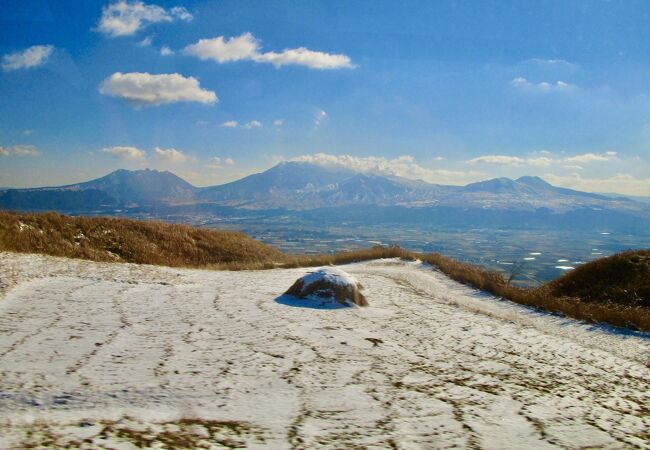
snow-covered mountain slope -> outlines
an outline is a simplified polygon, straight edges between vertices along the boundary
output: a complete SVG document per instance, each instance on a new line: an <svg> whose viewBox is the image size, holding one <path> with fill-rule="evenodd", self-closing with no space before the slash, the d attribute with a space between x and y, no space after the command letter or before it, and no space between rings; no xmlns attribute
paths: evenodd
<svg viewBox="0 0 650 450"><path fill-rule="evenodd" d="M442 206L461 212L468 209L497 211L501 214L523 212L550 212L561 215L572 212L598 211L594 220L601 221L606 216L624 214L650 221L650 209L647 204L622 197L610 197L553 186L540 178L527 176L516 179L498 178L461 186L440 185L382 173L358 172L346 167L330 167L306 162L284 161L261 173L256 173L226 184L207 187L196 187L168 171L146 170L118 170L98 179L66 186L0 191L0 208L24 210L92 211L121 208L156 211L160 208L191 209L199 204L203 207L229 207L267 211L277 209L296 211L307 211L335 207L379 206L384 207L433 208L429 215L438 215ZM594 218L584 218L581 222L591 222ZM627 215L624 220L635 220Z"/></svg>
<svg viewBox="0 0 650 450"><path fill-rule="evenodd" d="M364 286L369 308L304 309L278 296L309 269L238 272L215 272L92 262L3 253L0 259L0 448L14 448L21 444L73 448L127 448L159 445L213 448L243 446L250 448L530 448L650 448L650 335L616 332L541 313L474 291L421 264L387 260L344 266Z"/></svg>
<svg viewBox="0 0 650 450"><path fill-rule="evenodd" d="M291 210L311 210L326 207L336 207L354 205L364 205L426 207L441 206L456 208L485 208L509 211L533 211L543 208L556 212L565 212L583 209L601 209L648 214L648 206L621 197L613 198L553 186L539 177L525 176L514 180L506 178L493 179L461 186L440 185L379 173L361 173L340 167L326 167L313 163L291 161L280 163L264 172L251 175L224 185L198 189L198 201L263 210L277 208L285 208Z"/></svg>

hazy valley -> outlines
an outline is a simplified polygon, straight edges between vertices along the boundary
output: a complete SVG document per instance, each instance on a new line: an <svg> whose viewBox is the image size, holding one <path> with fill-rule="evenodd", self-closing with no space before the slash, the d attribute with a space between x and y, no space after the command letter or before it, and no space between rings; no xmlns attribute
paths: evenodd
<svg viewBox="0 0 650 450"><path fill-rule="evenodd" d="M28 210L55 210L66 213L155 219L204 227L242 230L257 239L288 252L309 254L365 248L378 244L394 245L420 252L437 252L506 273L515 265L523 263L517 283L528 285L550 280L581 263L623 250L650 247L650 204L620 196L605 196L555 187L536 177L522 177L516 180L502 178L461 186L436 185L397 177L364 174L340 167L328 167L302 162L285 162L268 170L221 186L198 188L169 172L120 170L98 179L67 186L3 191L0 195L0 207Z"/></svg>

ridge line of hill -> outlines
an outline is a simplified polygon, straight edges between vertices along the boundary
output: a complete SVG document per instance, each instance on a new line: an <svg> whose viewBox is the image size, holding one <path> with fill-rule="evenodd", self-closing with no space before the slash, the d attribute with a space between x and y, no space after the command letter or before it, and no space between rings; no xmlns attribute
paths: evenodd
<svg viewBox="0 0 650 450"><path fill-rule="evenodd" d="M159 222L99 217L70 217L55 213L35 214L23 214L0 211L0 251L35 253L105 262L123 262L209 269L234 270L306 267L349 263L384 258L400 258L422 261L436 267L452 279L514 302L592 322L650 331L650 250L622 253L588 263L561 277L537 288L523 288L512 286L501 274L455 260L436 253L421 254L396 247L377 246L369 249L312 256L292 256L253 239L241 232L205 229Z"/></svg>

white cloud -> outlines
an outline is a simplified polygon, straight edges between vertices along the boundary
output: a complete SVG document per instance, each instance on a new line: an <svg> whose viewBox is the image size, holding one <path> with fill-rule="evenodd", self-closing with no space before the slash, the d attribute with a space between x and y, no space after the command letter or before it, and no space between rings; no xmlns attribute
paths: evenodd
<svg viewBox="0 0 650 450"><path fill-rule="evenodd" d="M231 120L222 123L218 126L225 128L238 128L249 129L260 128L263 126L261 122L256 120L252 120L246 123L240 125L236 120Z"/></svg>
<svg viewBox="0 0 650 450"><path fill-rule="evenodd" d="M567 92L576 88L576 86L563 81L557 81L554 83L544 81L537 83L532 82L523 77L518 77L511 80L511 85L516 88L522 90L532 92L550 93L551 92Z"/></svg>
<svg viewBox="0 0 650 450"><path fill-rule="evenodd" d="M546 174L545 177L551 184L588 192L615 193L629 195L650 196L650 178L638 178L629 174L621 173L605 178L582 178L584 177L576 172L566 176L559 176L555 174Z"/></svg>
<svg viewBox="0 0 650 450"><path fill-rule="evenodd" d="M291 161L306 162L327 167L343 167L355 171L365 173L369 172L380 173L390 175L404 176L405 173L410 173L428 170L416 165L412 156L404 155L393 159L389 159L382 157L358 157L350 155L335 155L323 153L317 153L315 154L303 155L293 158Z"/></svg>
<svg viewBox="0 0 650 450"><path fill-rule="evenodd" d="M169 10L157 5L151 4L146 4L141 1L135 1L131 2L124 0L120 0L104 7L97 27L98 31L112 37L133 35L143 28L151 24L165 22L171 22L177 19L185 21L189 21L194 18L184 7L174 7Z"/></svg>
<svg viewBox="0 0 650 450"><path fill-rule="evenodd" d="M279 53L271 52L256 55L253 59L257 62L267 62L272 64L277 68L286 65L300 65L315 69L328 69L353 68L354 66L348 56L343 54L332 54L310 50L304 47L293 49L286 49Z"/></svg>
<svg viewBox="0 0 650 450"><path fill-rule="evenodd" d="M206 168L214 170L218 170L223 168L222 162L220 157L213 157L213 159L212 157L207 165L206 163Z"/></svg>
<svg viewBox="0 0 650 450"><path fill-rule="evenodd" d="M46 63L54 51L54 46L50 45L35 45L24 50L5 55L3 56L1 65L3 70L7 71L37 67Z"/></svg>
<svg viewBox="0 0 650 450"><path fill-rule="evenodd" d="M272 166L274 166L281 162L286 161L288 160L283 156L285 155L274 154L276 155L266 155L265 158L268 163Z"/></svg>
<svg viewBox="0 0 650 450"><path fill-rule="evenodd" d="M525 78L521 77L517 77L512 80L511 81L511 85L515 87L525 87L530 85L530 82Z"/></svg>
<svg viewBox="0 0 650 450"><path fill-rule="evenodd" d="M172 7L170 10L170 14L175 17L183 21L189 21L193 20L193 16L185 7L181 7L177 6L176 7Z"/></svg>
<svg viewBox="0 0 650 450"><path fill-rule="evenodd" d="M146 155L144 151L132 146L115 146L101 149L101 153L102 152L109 154L116 158L123 160L140 160L144 159Z"/></svg>
<svg viewBox="0 0 650 450"><path fill-rule="evenodd" d="M195 102L207 104L219 101L215 92L201 88L198 80L193 77L185 77L177 73L154 75L147 73L124 73L116 72L100 84L100 93L107 95L121 98L137 106L149 106L180 102Z"/></svg>
<svg viewBox="0 0 650 450"><path fill-rule="evenodd" d="M377 156L361 157L346 155L335 155L323 153L297 156L290 160L313 163L327 167L340 167L363 173L373 173L403 177L409 179L418 179L432 183L443 184L465 184L485 179L494 174L471 170L451 170L440 167L424 167L417 162L413 156L405 155L395 158L375 157ZM577 172L566 176L555 173L543 174L544 178L552 184L589 192L616 192L629 195L650 195L650 178L639 178L626 173L622 173L601 178L585 178ZM503 155L489 155L474 159L483 163L506 166L527 167L560 167L565 168L569 165L565 161L570 158L581 157L588 162L602 160L598 158L591 158L584 155L593 155L611 158L617 158L616 152L612 151L600 154L585 154L566 157L555 156L550 152L538 152L529 158ZM278 157L272 161L275 163L285 158Z"/></svg>
<svg viewBox="0 0 650 450"><path fill-rule="evenodd" d="M540 167L545 167L553 165L563 165L564 168L576 168L581 169L583 168L574 164L577 163L583 163L610 161L617 159L617 152L611 151L601 154L589 153L566 157L553 157L552 153L545 151L540 153L544 155L525 158L515 156L499 155L487 155L474 158L467 161L470 164L486 164L508 166L519 166L526 165Z"/></svg>
<svg viewBox="0 0 650 450"><path fill-rule="evenodd" d="M163 161L170 163L182 163L187 161L188 159L187 155L182 151L172 148L166 149L162 149L158 147L155 147L154 152L157 158Z"/></svg>
<svg viewBox="0 0 650 450"><path fill-rule="evenodd" d="M323 120L327 118L328 116L327 112L321 109L316 114L314 118L314 126L318 128Z"/></svg>
<svg viewBox="0 0 650 450"><path fill-rule="evenodd" d="M210 163L205 166L210 169L217 170L221 169L225 166L233 166L235 163L234 159L233 159L229 157L225 158L218 157L214 157L210 159Z"/></svg>
<svg viewBox="0 0 650 450"><path fill-rule="evenodd" d="M0 146L0 156L8 157L11 156L36 156L40 155L40 153L35 146L29 145L15 145L11 146Z"/></svg>
<svg viewBox="0 0 650 450"><path fill-rule="evenodd" d="M487 174L479 171L463 171L455 170L436 169L431 171L432 173L432 178L427 180L426 178L423 180L439 184L464 185L482 180L486 178Z"/></svg>
<svg viewBox="0 0 650 450"><path fill-rule="evenodd" d="M252 120L247 123L242 125L241 127L245 129L261 128L262 127L262 123L256 120Z"/></svg>
<svg viewBox="0 0 650 450"><path fill-rule="evenodd" d="M391 159L380 157L358 157L350 155L334 155L322 153L303 155L292 159L292 161L307 162L327 167L341 167L362 173L375 173L392 176L398 176L410 179L418 180L441 184L465 184L481 178L485 174L474 171L456 171L441 169L431 169L420 166L411 155L405 155Z"/></svg>
<svg viewBox="0 0 650 450"><path fill-rule="evenodd" d="M33 134L34 132L34 130L32 129L24 129L22 133L23 136L29 136Z"/></svg>
<svg viewBox="0 0 650 450"><path fill-rule="evenodd" d="M150 36L146 37L142 40L143 41L138 42L138 46L144 47L149 46L152 44L152 37Z"/></svg>
<svg viewBox="0 0 650 450"><path fill-rule="evenodd" d="M588 153L571 157L565 158L563 161L570 163L583 163L596 162L609 161L617 159L617 152L613 151L609 151L603 154Z"/></svg>
<svg viewBox="0 0 650 450"><path fill-rule="evenodd" d="M252 60L258 52L258 42L251 33L245 33L239 36L226 39L222 36L211 39L202 39L195 43L184 48L184 53L190 55L195 56L202 60L213 60L220 63L230 62L244 60Z"/></svg>
<svg viewBox="0 0 650 450"><path fill-rule="evenodd" d="M543 167L549 166L555 162L553 159L545 156L542 156L538 157L528 158L526 161L527 164L532 166Z"/></svg>
<svg viewBox="0 0 650 450"><path fill-rule="evenodd" d="M333 54L310 50L306 48L286 49L281 52L271 52L261 53L260 48L260 42L250 32L227 39L221 36L210 39L202 39L184 48L184 54L195 56L202 60L211 60L222 63L246 60L261 63L269 63L278 68L284 65L300 65L315 69L331 69L350 68L354 67L349 57L343 54Z"/></svg>
<svg viewBox="0 0 650 450"><path fill-rule="evenodd" d="M173 55L174 53L175 52L168 47L166 46L162 46L160 50L160 55L165 56Z"/></svg>
<svg viewBox="0 0 650 450"><path fill-rule="evenodd" d="M583 170L585 169L581 166L577 165L563 165L562 168L566 170Z"/></svg>
<svg viewBox="0 0 650 450"><path fill-rule="evenodd" d="M504 165L520 165L524 164L525 160L519 157L502 155L487 155L474 158L467 161L470 164L481 164Z"/></svg>
<svg viewBox="0 0 650 450"><path fill-rule="evenodd" d="M280 127L284 125L285 120L283 119L277 119L273 121L273 125L277 127Z"/></svg>
<svg viewBox="0 0 650 450"><path fill-rule="evenodd" d="M534 58L530 60L528 60L540 66L551 67L559 67L571 69L575 69L579 67L579 65L562 59L550 59L538 58Z"/></svg>

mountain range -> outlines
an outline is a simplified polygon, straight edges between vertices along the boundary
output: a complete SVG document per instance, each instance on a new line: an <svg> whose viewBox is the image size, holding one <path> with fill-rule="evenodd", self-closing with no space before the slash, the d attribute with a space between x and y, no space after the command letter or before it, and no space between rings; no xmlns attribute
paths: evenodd
<svg viewBox="0 0 650 450"><path fill-rule="evenodd" d="M500 178L459 186L440 185L390 175L361 173L342 167L328 167L306 162L282 162L268 170L222 185L207 187L196 187L171 172L151 170L118 170L98 179L64 186L26 189L11 189L0 192L0 208L27 210L95 211L130 208L149 209L205 206L224 207L241 211L281 210L299 212L336 208L355 208L366 207L438 210L471 211L474 217L479 213L493 212L563 214L589 211L589 218L607 213L623 214L625 218L634 217L650 220L650 205L621 196L615 197L577 191L554 186L538 177L526 176L516 179Z"/></svg>

